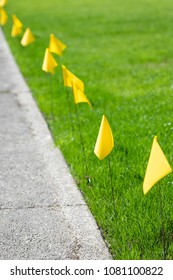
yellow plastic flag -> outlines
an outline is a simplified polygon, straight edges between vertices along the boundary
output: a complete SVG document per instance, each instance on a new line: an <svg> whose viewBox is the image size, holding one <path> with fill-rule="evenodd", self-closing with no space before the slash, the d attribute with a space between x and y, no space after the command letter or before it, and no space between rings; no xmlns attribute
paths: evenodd
<svg viewBox="0 0 173 280"><path fill-rule="evenodd" d="M49 48L46 48L44 59L42 67L42 70L46 72L51 72L49 73L54 74L54 70L58 65L58 64L50 52Z"/></svg>
<svg viewBox="0 0 173 280"><path fill-rule="evenodd" d="M90 107L92 107L90 102L87 98L83 91L78 87L74 81L72 81L72 86L73 90L74 100L75 104L79 103L83 103L84 102L88 103Z"/></svg>
<svg viewBox="0 0 173 280"><path fill-rule="evenodd" d="M7 0L0 0L0 7L4 7L7 3Z"/></svg>
<svg viewBox="0 0 173 280"><path fill-rule="evenodd" d="M8 17L6 11L2 8L0 8L0 25L4 26L6 24Z"/></svg>
<svg viewBox="0 0 173 280"><path fill-rule="evenodd" d="M161 179L167 175L171 172L172 172L172 169L167 160L160 146L157 141L157 136L155 136L153 142L151 150L149 159L145 176L143 184L143 191L145 195L160 179Z"/></svg>
<svg viewBox="0 0 173 280"><path fill-rule="evenodd" d="M66 47L67 46L63 43L52 34L50 36L50 42L49 46L50 52L58 54L60 56L62 56L62 54Z"/></svg>
<svg viewBox="0 0 173 280"><path fill-rule="evenodd" d="M27 28L22 38L21 43L23 46L26 46L34 42L35 40L35 38L32 33L30 29L28 28Z"/></svg>
<svg viewBox="0 0 173 280"><path fill-rule="evenodd" d="M97 157L101 160L105 158L108 154L109 155L112 150L114 146L114 141L111 129L107 120L105 116L103 115L100 128L97 139L95 146L94 152Z"/></svg>
<svg viewBox="0 0 173 280"><path fill-rule="evenodd" d="M21 21L16 17L17 16L13 14L12 16L13 22L13 24L11 34L12 37L16 37L18 35L22 32L23 25Z"/></svg>
<svg viewBox="0 0 173 280"><path fill-rule="evenodd" d="M22 30L22 26L21 28L16 26L17 25L13 24L11 34L12 37L15 37L19 35L20 33L21 35Z"/></svg>
<svg viewBox="0 0 173 280"><path fill-rule="evenodd" d="M72 87L72 81L75 82L75 83L78 87L79 88L83 91L84 91L84 83L72 73L63 65L62 66L62 70L63 74L64 84L66 87Z"/></svg>
<svg viewBox="0 0 173 280"><path fill-rule="evenodd" d="M13 14L12 16L13 24L15 24L16 27L21 28L23 27L23 25L21 21L16 17L17 16Z"/></svg>

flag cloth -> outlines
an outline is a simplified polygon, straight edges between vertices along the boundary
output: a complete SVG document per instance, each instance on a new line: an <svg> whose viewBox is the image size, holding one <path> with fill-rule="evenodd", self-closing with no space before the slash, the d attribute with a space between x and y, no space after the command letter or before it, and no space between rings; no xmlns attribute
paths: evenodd
<svg viewBox="0 0 173 280"><path fill-rule="evenodd" d="M13 23L11 34L12 37L16 37L18 35L22 32L23 25L21 21L15 16L17 15L12 15Z"/></svg>
<svg viewBox="0 0 173 280"><path fill-rule="evenodd" d="M15 37L19 35L19 33L20 35L22 31L22 27L18 27L14 24L13 23L11 34L12 37Z"/></svg>
<svg viewBox="0 0 173 280"><path fill-rule="evenodd" d="M4 26L6 24L8 17L6 11L2 8L0 8L0 25Z"/></svg>
<svg viewBox="0 0 173 280"><path fill-rule="evenodd" d="M21 21L16 17L17 16L13 14L12 17L13 23L16 27L21 28L23 27L23 25Z"/></svg>
<svg viewBox="0 0 173 280"><path fill-rule="evenodd" d="M160 146L157 141L157 136L155 136L153 142L151 150L149 159L145 176L143 184L143 191L145 195L160 179L161 179L167 175L171 172L172 172L172 169L167 160Z"/></svg>
<svg viewBox="0 0 173 280"><path fill-rule="evenodd" d="M0 0L0 7L4 7L7 3L7 0Z"/></svg>
<svg viewBox="0 0 173 280"><path fill-rule="evenodd" d="M30 29L28 28L27 28L22 38L21 43L23 46L26 46L34 42L35 40L35 38L32 33Z"/></svg>
<svg viewBox="0 0 173 280"><path fill-rule="evenodd" d="M54 74L54 70L58 65L58 64L50 52L50 51L47 47L46 49L44 59L42 67L42 70L46 72L51 72L49 73Z"/></svg>
<svg viewBox="0 0 173 280"><path fill-rule="evenodd" d="M62 64L62 69L64 82L64 86L68 87L72 87L72 81L75 82L76 85L83 91L84 91L84 83L78 78L73 74L63 65Z"/></svg>
<svg viewBox="0 0 173 280"><path fill-rule="evenodd" d="M90 107L92 107L90 102L87 98L83 91L76 85L74 81L72 81L72 86L73 90L74 100L75 104L79 103L83 103L84 102L88 103Z"/></svg>
<svg viewBox="0 0 173 280"><path fill-rule="evenodd" d="M57 54L60 56L62 56L62 54L66 47L66 45L59 40L52 34L50 36L50 42L49 46L50 52Z"/></svg>
<svg viewBox="0 0 173 280"><path fill-rule="evenodd" d="M111 129L107 120L105 116L103 115L100 128L97 139L95 146L94 152L97 157L101 160L105 158L108 154L109 155L112 150L114 146L114 141Z"/></svg>

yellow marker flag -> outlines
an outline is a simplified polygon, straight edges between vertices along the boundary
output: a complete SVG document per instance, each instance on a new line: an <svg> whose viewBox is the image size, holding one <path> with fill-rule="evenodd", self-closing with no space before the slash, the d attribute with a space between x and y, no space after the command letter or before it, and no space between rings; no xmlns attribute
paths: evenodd
<svg viewBox="0 0 173 280"><path fill-rule="evenodd" d="M58 54L60 56L62 56L62 54L66 47L66 45L59 40L52 34L50 36L50 42L49 46L50 52L52 52Z"/></svg>
<svg viewBox="0 0 173 280"><path fill-rule="evenodd" d="M16 17L17 16L13 14L12 17L13 23L16 27L21 28L23 27L23 25L21 21Z"/></svg>
<svg viewBox="0 0 173 280"><path fill-rule="evenodd" d="M82 102L86 103L85 102L89 104L90 107L92 107L90 102L87 98L83 91L76 85L74 81L72 81L72 86L73 90L74 100L75 104L80 103L84 103Z"/></svg>
<svg viewBox="0 0 173 280"><path fill-rule="evenodd" d="M143 191L145 195L160 179L161 179L167 175L171 172L172 172L172 169L167 160L160 146L157 141L157 136L155 136L153 142L151 150L149 159L145 176L143 184Z"/></svg>
<svg viewBox="0 0 173 280"><path fill-rule="evenodd" d="M15 16L17 15L12 15L13 23L11 34L12 37L16 37L18 35L22 32L23 25L21 21Z"/></svg>
<svg viewBox="0 0 173 280"><path fill-rule="evenodd" d="M107 155L109 155L112 150L114 146L114 141L111 129L107 120L105 116L103 115L100 128L97 139L94 151L95 154L100 160L104 159Z"/></svg>
<svg viewBox="0 0 173 280"><path fill-rule="evenodd" d="M0 7L4 7L7 3L7 0L0 0Z"/></svg>
<svg viewBox="0 0 173 280"><path fill-rule="evenodd" d="M50 51L47 47L46 49L44 59L42 67L42 70L46 72L51 72L49 73L54 74L54 70L58 65L58 64L50 52Z"/></svg>
<svg viewBox="0 0 173 280"><path fill-rule="evenodd" d="M2 8L0 8L0 25L4 26L6 24L8 17L6 11Z"/></svg>
<svg viewBox="0 0 173 280"><path fill-rule="evenodd" d="M72 81L75 82L75 83L78 87L79 88L83 91L84 91L84 83L78 78L73 74L63 65L62 66L62 70L63 74L64 84L66 87L72 87Z"/></svg>
<svg viewBox="0 0 173 280"><path fill-rule="evenodd" d="M22 38L21 43L23 46L26 46L34 42L35 40L35 38L32 33L30 29L28 28L27 28Z"/></svg>
<svg viewBox="0 0 173 280"><path fill-rule="evenodd" d="M14 23L13 25L11 33L11 36L14 37L19 36L17 35L21 34L22 30L22 26L21 28L16 26Z"/></svg>

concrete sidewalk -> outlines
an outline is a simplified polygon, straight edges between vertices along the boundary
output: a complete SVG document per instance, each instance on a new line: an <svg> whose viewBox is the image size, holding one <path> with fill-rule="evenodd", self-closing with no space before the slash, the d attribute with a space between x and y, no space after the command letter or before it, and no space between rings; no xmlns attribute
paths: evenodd
<svg viewBox="0 0 173 280"><path fill-rule="evenodd" d="M51 259L55 260L74 259L111 259L111 257L94 220L78 189L77 188L60 151L54 147L52 139L46 124L33 99L31 93L18 69L10 52L1 30L0 31L0 259Z"/></svg>

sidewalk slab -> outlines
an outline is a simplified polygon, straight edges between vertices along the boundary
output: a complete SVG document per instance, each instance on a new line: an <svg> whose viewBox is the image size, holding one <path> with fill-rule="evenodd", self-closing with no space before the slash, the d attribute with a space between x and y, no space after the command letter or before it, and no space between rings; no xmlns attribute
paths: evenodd
<svg viewBox="0 0 173 280"><path fill-rule="evenodd" d="M0 29L0 143L0 259L37 259L44 260L53 259L57 260L72 259L100 260L112 258L93 217L88 208L70 173L67 165L60 151L55 147L46 123L32 97L32 95L19 70L9 49L3 34Z"/></svg>

